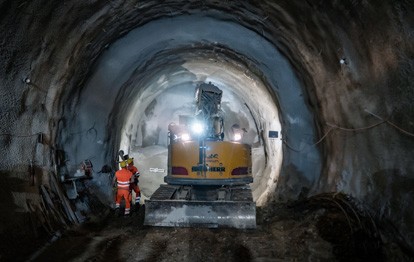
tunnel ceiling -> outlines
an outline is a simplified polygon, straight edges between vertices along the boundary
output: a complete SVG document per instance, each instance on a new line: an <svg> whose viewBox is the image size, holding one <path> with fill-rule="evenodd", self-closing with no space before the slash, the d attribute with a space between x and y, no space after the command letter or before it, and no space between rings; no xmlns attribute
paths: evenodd
<svg viewBox="0 0 414 262"><path fill-rule="evenodd" d="M0 24L2 35L0 59L3 65L0 69L1 84L1 160L2 172L25 169L29 158L46 172L54 169L56 149L65 150L73 164L93 154L97 168L112 161L124 134L132 122L131 109L141 110L139 101L145 93L155 96L143 104L150 103L155 99L160 86L166 90L210 80L236 94L241 108L245 102L258 129L257 134L274 128L282 133L277 146L273 140L263 139L267 165L271 166L283 150L283 164L268 169L262 188L271 188L269 198L284 200L318 192L339 191L349 193L366 202L381 216L402 218L395 222L408 232L414 232L414 223L411 213L414 198L412 194L414 164L411 157L413 151L414 109L413 77L414 73L413 4L409 1L384 1L377 3L362 1L278 1L243 2L233 1L98 1L56 2L39 1L1 1L0 6ZM218 65L232 76L210 72ZM259 93L266 94L267 103L256 97ZM246 78L251 80L252 90L246 89ZM412 233L406 239L413 243Z"/></svg>

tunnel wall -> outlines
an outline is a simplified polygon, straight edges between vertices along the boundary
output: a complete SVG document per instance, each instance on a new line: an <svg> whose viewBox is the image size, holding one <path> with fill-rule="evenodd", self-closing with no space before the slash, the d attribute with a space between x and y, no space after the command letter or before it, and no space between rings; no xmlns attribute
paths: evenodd
<svg viewBox="0 0 414 262"><path fill-rule="evenodd" d="M18 188L2 179L3 200L1 208L24 212L30 211L23 203L28 196L19 203L11 191L30 192L28 170L31 159L36 167L36 185L47 183L56 163L55 152L61 146L56 143L57 130L67 128L69 110L75 110L79 102L82 89L96 59L112 42L132 29L154 18L173 16L211 8L233 14L234 20L274 41L289 61L306 88L303 97L315 115L314 122L319 132L318 137L311 136L312 146L319 148L323 155L321 176L308 191L312 194L329 191L341 191L355 196L366 204L378 218L389 221L397 228L407 245L414 247L414 219L411 212L413 205L413 129L413 78L414 72L413 3L400 0L371 4L364 1L335 1L327 4L317 1L283 1L278 4L266 1L254 4L247 3L183 2L168 1L161 3L154 1L140 4L134 1L65 3L45 1L4 1L0 3L0 26L2 33L0 60L4 66L0 67L1 123L0 127L1 139L0 163L2 176L14 178L23 186ZM276 194L283 200L284 193L303 182L288 174L297 172L293 166L285 169ZM286 134L284 153L301 158L306 149ZM13 200L17 206L8 205Z"/></svg>

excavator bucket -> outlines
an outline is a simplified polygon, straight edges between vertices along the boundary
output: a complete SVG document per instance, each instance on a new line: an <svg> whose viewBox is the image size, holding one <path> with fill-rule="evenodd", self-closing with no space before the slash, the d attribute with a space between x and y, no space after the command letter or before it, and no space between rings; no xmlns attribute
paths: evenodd
<svg viewBox="0 0 414 262"><path fill-rule="evenodd" d="M164 185L159 188L150 199L145 202L145 216L144 225L168 227L203 227L214 228L227 227L243 229L251 229L256 227L256 207L248 193L251 195L250 188L233 190L225 192L215 189L210 191L205 189L199 190L194 190L194 188L186 189L178 186ZM218 195L220 198L211 199L211 195ZM191 194L191 199L187 198ZM242 197L246 195L249 197ZM180 195L185 197L179 197Z"/></svg>

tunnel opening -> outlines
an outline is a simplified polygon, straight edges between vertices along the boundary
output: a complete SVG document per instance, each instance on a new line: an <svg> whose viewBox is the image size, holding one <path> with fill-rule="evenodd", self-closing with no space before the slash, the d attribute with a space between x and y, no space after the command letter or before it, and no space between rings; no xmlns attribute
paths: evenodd
<svg viewBox="0 0 414 262"><path fill-rule="evenodd" d="M249 105L258 97L269 97L264 91L260 91L259 85L246 77L242 80L234 78L237 74L225 66L216 62L212 64L198 61L196 62L186 62L188 68L192 68L179 73L174 73L177 81L168 76L163 78L165 82L181 81L189 78L196 79L194 82L179 83L172 87L167 87L164 92L154 97L151 102L143 101L143 97L148 99L148 94L157 93L150 90L144 92L130 108L130 112L125 123L125 127L121 129L121 139L119 148L123 149L131 155L136 156L143 172L141 177L144 195L149 196L162 181L162 177L167 173L167 137L168 125L172 122L178 123L180 115L193 116L195 112L194 93L197 79L203 78L207 74L206 82L216 81L223 81L218 85L224 92L222 107L224 112L224 140L228 142L231 131L231 126L236 123L241 125L247 132L244 137L244 143L253 145L253 172L257 178L253 188L260 187L261 179L269 178L271 174L263 174L263 167L267 169L266 162L274 163L276 171L281 162L281 155L276 155L270 159L264 160L265 156L265 142L258 132L259 130L258 121L260 125L261 132L267 132L261 128L267 122L273 122L273 126L269 126L269 130L276 130L280 133L280 123L266 118L256 120L252 114L253 109L255 114L266 111L270 115L277 115L276 106L271 113L268 108L272 108L270 101L262 100L263 106ZM255 95L245 98L251 88L258 88ZM262 188L254 193L260 198L266 190ZM152 190L148 191L144 188L147 180ZM151 183L151 177L156 177L157 183ZM162 86L167 85L158 80L154 81ZM227 83L238 83L229 87L224 85ZM239 97L231 90L234 89L239 93ZM194 75L191 71L201 73ZM281 152L280 148L274 151ZM213 74L209 72L221 72ZM278 173L272 176L277 177ZM162 174L153 174L158 172Z"/></svg>

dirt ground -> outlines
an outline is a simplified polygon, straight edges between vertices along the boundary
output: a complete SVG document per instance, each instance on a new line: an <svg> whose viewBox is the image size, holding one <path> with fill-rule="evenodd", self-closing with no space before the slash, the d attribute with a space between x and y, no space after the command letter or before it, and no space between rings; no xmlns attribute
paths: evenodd
<svg viewBox="0 0 414 262"><path fill-rule="evenodd" d="M293 203L274 203L269 207L257 209L257 228L253 230L196 228L165 228L144 226L145 205L128 217L118 216L111 210L104 219L91 221L77 228L67 232L58 240L49 245L44 251L32 257L31 261L411 261L409 254L405 254L397 245L391 242L385 243L373 221L360 214L342 197L326 195Z"/></svg>

